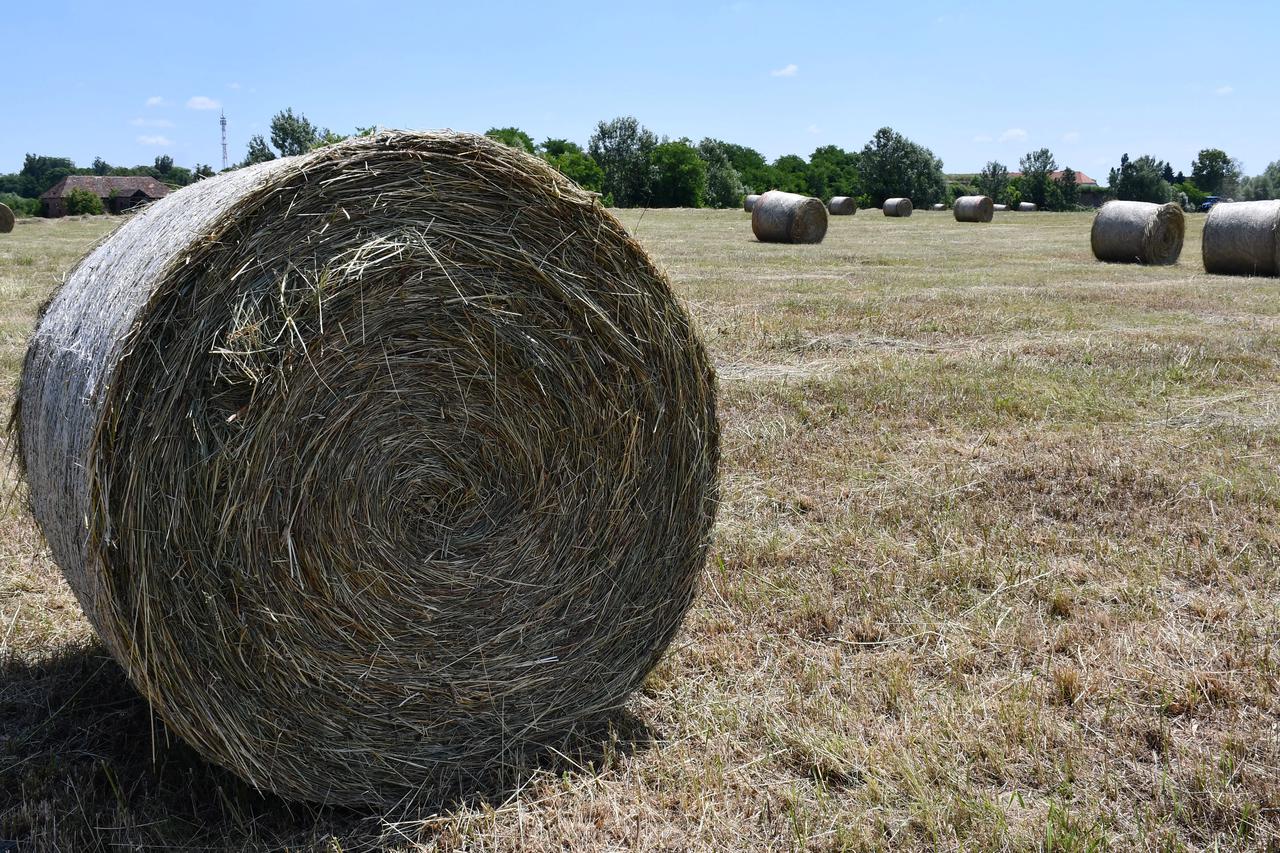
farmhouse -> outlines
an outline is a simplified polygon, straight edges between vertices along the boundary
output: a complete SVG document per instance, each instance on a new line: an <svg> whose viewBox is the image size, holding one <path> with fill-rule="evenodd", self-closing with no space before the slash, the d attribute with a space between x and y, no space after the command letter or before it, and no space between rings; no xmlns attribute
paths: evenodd
<svg viewBox="0 0 1280 853"><path fill-rule="evenodd" d="M67 214L67 197L74 188L88 190L101 198L105 211L118 214L137 206L163 197L170 192L168 187L154 178L147 176L92 176L76 175L64 178L41 196L43 215L47 217L61 217Z"/></svg>

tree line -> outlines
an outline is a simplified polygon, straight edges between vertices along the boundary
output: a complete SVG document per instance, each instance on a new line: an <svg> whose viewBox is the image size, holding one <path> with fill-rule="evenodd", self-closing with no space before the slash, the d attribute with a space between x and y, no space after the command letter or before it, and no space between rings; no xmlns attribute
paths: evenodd
<svg viewBox="0 0 1280 853"><path fill-rule="evenodd" d="M722 140L660 137L629 115L598 122L585 147L565 138L548 138L539 143L518 127L491 128L485 135L543 159L587 190L599 192L606 206L737 208L745 195L775 189L823 198L851 196L863 207L879 206L889 197L909 197L916 207L951 202L960 195L984 194L1011 206L1027 200L1046 210L1072 210L1080 206L1082 192L1100 193L1107 198L1198 204L1209 196L1259 199L1280 197L1280 160L1272 163L1259 176L1245 177L1240 163L1219 149L1203 149L1192 164L1190 177L1148 154L1131 160L1127 153L1109 174L1109 188L1079 187L1073 169L1059 166L1053 153L1045 147L1020 157L1018 175L996 160L989 162L978 175L947 177L941 160L928 149L887 126L876 131L860 150L846 150L836 145L819 146L807 159L790 153L770 161L754 148ZM215 174L210 166L199 164L193 169L176 166L170 157L160 155L151 166L115 167L98 158L84 170L67 158L27 155L21 172L0 176L0 201L8 200L18 213L39 211L36 197L70 174L149 175L175 188ZM287 108L272 117L268 133L251 136L243 159L232 168L299 154L343 140L348 136L314 124L304 115ZM370 135L374 127L357 127L352 135Z"/></svg>

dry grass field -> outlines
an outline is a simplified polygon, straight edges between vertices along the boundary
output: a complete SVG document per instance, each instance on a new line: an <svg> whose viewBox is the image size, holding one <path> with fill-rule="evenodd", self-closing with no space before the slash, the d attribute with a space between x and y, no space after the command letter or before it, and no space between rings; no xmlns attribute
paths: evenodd
<svg viewBox="0 0 1280 853"><path fill-rule="evenodd" d="M673 649L608 733L496 790L448 792L418 810L392 816L291 805L256 794L167 735L93 637L23 507L10 497L0 520L0 850L180 849L431 850L1025 850L1280 850L1280 281L1206 276L1199 265L1202 217L1192 216L1181 265L1167 269L1100 265L1090 256L1088 214L999 214L992 225L959 225L945 212L888 220L875 211L834 219L824 244L796 248L755 243L743 212L621 211L620 216L665 268L702 327L719 370L725 446L722 507L702 594ZM6 407L37 308L77 256L112 226L98 220L22 224L0 241L0 401Z"/></svg>

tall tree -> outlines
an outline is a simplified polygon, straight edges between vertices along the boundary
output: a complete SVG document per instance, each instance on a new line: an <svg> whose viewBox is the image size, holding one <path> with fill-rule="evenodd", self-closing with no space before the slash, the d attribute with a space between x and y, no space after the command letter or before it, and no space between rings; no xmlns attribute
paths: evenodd
<svg viewBox="0 0 1280 853"><path fill-rule="evenodd" d="M112 167L102 157L95 157L91 167L93 172L95 175L104 176L110 174Z"/></svg>
<svg viewBox="0 0 1280 853"><path fill-rule="evenodd" d="M76 172L76 167L71 159L51 156L27 154L24 159L24 164L20 173L22 190L21 195L33 198L38 197L65 177Z"/></svg>
<svg viewBox="0 0 1280 853"><path fill-rule="evenodd" d="M162 177L166 176L174 169L174 163L172 157L168 155L157 155L154 160L154 170Z"/></svg>
<svg viewBox="0 0 1280 853"><path fill-rule="evenodd" d="M1072 209L1078 204L1079 196L1079 188L1077 182L1077 174L1069 167L1064 167L1061 174L1056 181L1062 209Z"/></svg>
<svg viewBox="0 0 1280 853"><path fill-rule="evenodd" d="M901 196L910 198L914 205L921 207L941 200L945 197L946 183L941 161L928 149L915 143L887 126L877 131L859 155L859 170L864 190L874 204L880 205L888 198Z"/></svg>
<svg viewBox="0 0 1280 853"><path fill-rule="evenodd" d="M687 140L665 142L655 147L652 158L653 170L653 187L651 205L658 207L701 207L706 193L707 183L707 168L697 150L690 145Z"/></svg>
<svg viewBox="0 0 1280 853"><path fill-rule="evenodd" d="M740 175L733 166L723 143L706 137L699 144L698 151L706 166L707 174L707 189L705 202L708 206L716 208L734 208L741 204L744 191Z"/></svg>
<svg viewBox="0 0 1280 853"><path fill-rule="evenodd" d="M989 161L978 175L975 182L979 192L990 197L997 202L1002 200L1009 183L1009 173L1007 167L997 161Z"/></svg>
<svg viewBox="0 0 1280 853"><path fill-rule="evenodd" d="M1127 153L1122 156L1119 169L1110 169L1109 182L1119 200L1131 200L1164 203L1169 201L1171 196L1171 187L1162 178L1164 163L1147 154L1131 161Z"/></svg>
<svg viewBox="0 0 1280 853"><path fill-rule="evenodd" d="M532 154L535 150L534 141L530 135L516 127L492 128L485 132L485 136L504 143L509 146Z"/></svg>
<svg viewBox="0 0 1280 853"><path fill-rule="evenodd" d="M1192 165L1192 182L1200 189L1210 195L1228 195L1234 192L1241 177L1241 170L1239 162L1231 158L1222 149L1202 149Z"/></svg>
<svg viewBox="0 0 1280 853"><path fill-rule="evenodd" d="M246 157L242 164L244 166L252 165L258 163L276 159L276 155L267 144L263 136L259 134L251 137L248 143Z"/></svg>
<svg viewBox="0 0 1280 853"><path fill-rule="evenodd" d="M1022 179L1020 183L1020 191L1024 201L1030 201L1042 208L1050 208L1051 174L1058 167L1051 151L1047 147L1025 154L1020 160Z"/></svg>
<svg viewBox="0 0 1280 853"><path fill-rule="evenodd" d="M270 134L272 143L281 156L292 156L306 153L322 138L322 132L301 113L295 115L290 107L272 117L270 125Z"/></svg>
<svg viewBox="0 0 1280 853"><path fill-rule="evenodd" d="M614 204L621 207L641 206L649 202L652 184L651 159L658 144L657 137L638 122L634 117L625 116L606 122L600 121L589 142L588 151L591 157L601 168L604 174L603 191L612 198Z"/></svg>

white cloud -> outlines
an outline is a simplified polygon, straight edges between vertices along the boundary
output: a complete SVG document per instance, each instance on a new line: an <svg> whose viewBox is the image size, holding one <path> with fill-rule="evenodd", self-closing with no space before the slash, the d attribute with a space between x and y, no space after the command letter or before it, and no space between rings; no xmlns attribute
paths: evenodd
<svg viewBox="0 0 1280 853"><path fill-rule="evenodd" d="M137 137L137 142L142 145L147 146L154 146L165 147L173 144L171 140L164 136L160 135L143 135Z"/></svg>
<svg viewBox="0 0 1280 853"><path fill-rule="evenodd" d="M973 140L976 143L989 143L994 141L992 136L981 134L974 137Z"/></svg>
<svg viewBox="0 0 1280 853"><path fill-rule="evenodd" d="M148 107L155 107L164 106L166 103L164 99L160 96L154 96L147 98L145 105Z"/></svg>
<svg viewBox="0 0 1280 853"><path fill-rule="evenodd" d="M130 121L130 124L137 127L170 128L174 127L174 123L166 119L153 119L135 118Z"/></svg>
<svg viewBox="0 0 1280 853"><path fill-rule="evenodd" d="M771 76L778 77L795 77L798 73L798 65L792 63L778 69L773 70L770 72Z"/></svg>
<svg viewBox="0 0 1280 853"><path fill-rule="evenodd" d="M1064 134L1062 138L1064 143L1073 144L1078 143L1081 138L1081 132L1072 130Z"/></svg>
<svg viewBox="0 0 1280 853"><path fill-rule="evenodd" d="M186 103L187 108L195 110L215 110L221 107L220 102L205 96L193 96Z"/></svg>
<svg viewBox="0 0 1280 853"><path fill-rule="evenodd" d="M815 124L810 124L807 128L808 133L813 134L821 134L821 129Z"/></svg>
<svg viewBox="0 0 1280 853"><path fill-rule="evenodd" d="M1226 96L1231 95L1234 91L1233 87L1229 85L1224 85L1215 89L1214 93L1219 96Z"/></svg>
<svg viewBox="0 0 1280 853"><path fill-rule="evenodd" d="M241 89L241 84L237 82L232 83L228 84L228 88L232 90L237 90Z"/></svg>
<svg viewBox="0 0 1280 853"><path fill-rule="evenodd" d="M1028 135L1026 130L1019 128L1010 128L1002 133L998 139L999 142L1024 141Z"/></svg>

